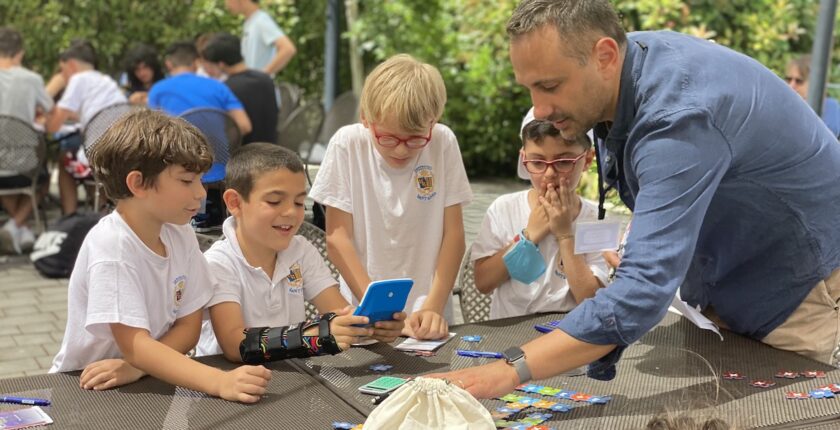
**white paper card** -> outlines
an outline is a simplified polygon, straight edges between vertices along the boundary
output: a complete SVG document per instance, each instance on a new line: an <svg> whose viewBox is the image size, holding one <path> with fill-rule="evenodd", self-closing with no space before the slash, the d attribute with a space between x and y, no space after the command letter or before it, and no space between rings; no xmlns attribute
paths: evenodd
<svg viewBox="0 0 840 430"><path fill-rule="evenodd" d="M607 221L597 221L595 222L584 222L576 223L575 228L575 246L574 253L577 254L606 251L613 251L618 249L620 238L620 233L621 227L619 222Z"/></svg>
<svg viewBox="0 0 840 430"><path fill-rule="evenodd" d="M404 341L395 347L395 349L403 351L433 351L440 347L453 337L454 337L456 333L450 332L447 338L440 340L420 340L412 338L408 338Z"/></svg>
<svg viewBox="0 0 840 430"><path fill-rule="evenodd" d="M693 308L685 302L681 300L678 294L673 300L669 309L671 312L682 315L698 327L705 330L709 330L715 332L723 341L723 337L717 326L700 312L699 308Z"/></svg>

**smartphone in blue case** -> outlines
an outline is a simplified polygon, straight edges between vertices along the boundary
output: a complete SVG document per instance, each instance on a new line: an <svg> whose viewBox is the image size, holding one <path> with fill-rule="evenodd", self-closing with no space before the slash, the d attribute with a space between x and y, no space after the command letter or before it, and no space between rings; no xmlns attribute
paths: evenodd
<svg viewBox="0 0 840 430"><path fill-rule="evenodd" d="M409 293L414 283L412 279L405 278L395 279L376 281L370 283L359 305L355 310L354 315L369 317L369 324L371 325L379 321L387 321L393 319L393 314L404 310Z"/></svg>

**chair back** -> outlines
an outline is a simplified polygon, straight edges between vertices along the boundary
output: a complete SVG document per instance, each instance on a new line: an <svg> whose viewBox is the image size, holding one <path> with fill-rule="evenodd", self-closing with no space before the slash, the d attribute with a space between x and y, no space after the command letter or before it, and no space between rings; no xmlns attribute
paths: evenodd
<svg viewBox="0 0 840 430"><path fill-rule="evenodd" d="M461 265L459 276L458 289L455 294L459 295L461 309L465 324L484 321L490 320L490 314L491 296L483 294L477 290L475 286L474 271L474 264L470 260L472 249L468 248Z"/></svg>
<svg viewBox="0 0 840 430"><path fill-rule="evenodd" d="M314 225L308 222L304 221L297 233L307 239L318 251L330 270L334 279L337 281L339 277L339 273L337 268L328 258L327 252L326 235L325 231ZM319 315L316 307L306 300L306 316L309 320Z"/></svg>
<svg viewBox="0 0 840 430"><path fill-rule="evenodd" d="M213 151L214 160L212 169L204 175L201 182L208 183L221 182L224 178L224 167L230 158L230 154L241 145L242 135L240 130L232 117L222 110L213 108L195 108L182 113L180 117L198 128L206 138Z"/></svg>
<svg viewBox="0 0 840 430"><path fill-rule="evenodd" d="M45 157L45 142L42 134L35 130L29 123L11 115L0 115L0 171L11 172L17 175L22 175L34 180L37 175Z"/></svg>
<svg viewBox="0 0 840 430"><path fill-rule="evenodd" d="M279 125L277 134L278 144L299 153L302 144L306 144L311 145L314 141L323 121L324 115L323 110L320 103L313 102L303 104L296 109L284 123Z"/></svg>
<svg viewBox="0 0 840 430"><path fill-rule="evenodd" d="M316 141L326 145L338 129L346 125L352 124L357 122L359 118L359 102L356 96L351 90L342 94L336 98L331 108L326 114Z"/></svg>
<svg viewBox="0 0 840 430"><path fill-rule="evenodd" d="M83 141L85 155L89 157L91 149L95 146L101 136L116 122L121 118L142 107L128 103L118 103L107 107L97 112L85 126L83 133L84 140Z"/></svg>
<svg viewBox="0 0 840 430"><path fill-rule="evenodd" d="M284 123L295 109L299 106L302 92L301 88L293 84L286 82L282 82L276 85L279 96L279 103L278 124Z"/></svg>

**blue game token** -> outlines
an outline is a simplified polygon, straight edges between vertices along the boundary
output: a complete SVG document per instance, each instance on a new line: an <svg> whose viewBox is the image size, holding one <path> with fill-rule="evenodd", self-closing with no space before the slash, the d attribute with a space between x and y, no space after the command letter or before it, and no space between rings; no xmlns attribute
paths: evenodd
<svg viewBox="0 0 840 430"><path fill-rule="evenodd" d="M482 338L482 336L478 335L466 335L461 337L462 340L466 342L480 342Z"/></svg>
<svg viewBox="0 0 840 430"><path fill-rule="evenodd" d="M830 390L821 389L817 389L810 391L810 394L811 398L818 399L830 398L834 398L836 396Z"/></svg>
<svg viewBox="0 0 840 430"><path fill-rule="evenodd" d="M522 391L530 393L536 393L545 387L533 384L528 384L521 388L521 392Z"/></svg>
<svg viewBox="0 0 840 430"><path fill-rule="evenodd" d="M384 364L375 364L368 367L372 370L378 372L384 372L389 370L393 368L393 366L392 365Z"/></svg>
<svg viewBox="0 0 840 430"><path fill-rule="evenodd" d="M574 395L578 392L574 391L571 391L563 390L561 391L554 396L557 397L557 398L571 400L573 395Z"/></svg>
<svg viewBox="0 0 840 430"><path fill-rule="evenodd" d="M332 424L332 428L338 430L351 430L355 425L348 422L333 422Z"/></svg>
<svg viewBox="0 0 840 430"><path fill-rule="evenodd" d="M569 405L557 403L548 409L554 412L560 412L565 413L570 412L572 408Z"/></svg>

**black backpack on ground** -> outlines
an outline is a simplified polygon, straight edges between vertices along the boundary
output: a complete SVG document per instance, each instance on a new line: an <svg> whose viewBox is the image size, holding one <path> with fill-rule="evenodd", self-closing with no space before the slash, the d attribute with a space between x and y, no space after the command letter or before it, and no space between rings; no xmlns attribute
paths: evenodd
<svg viewBox="0 0 840 430"><path fill-rule="evenodd" d="M79 251L86 234L99 220L103 216L99 213L77 213L63 216L55 223L52 229L46 231L39 236L30 255L30 259L38 272L42 275L49 278L68 278L72 271Z"/></svg>

